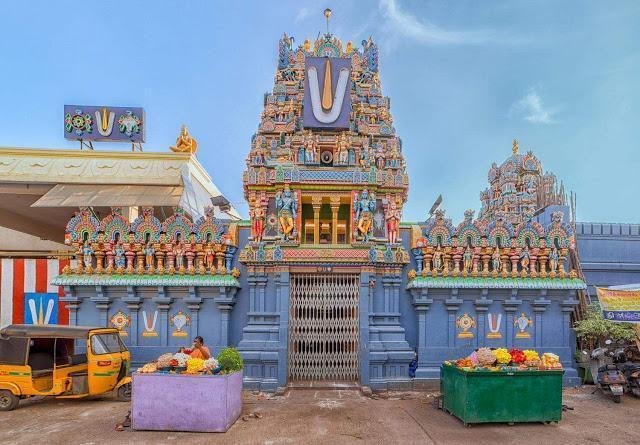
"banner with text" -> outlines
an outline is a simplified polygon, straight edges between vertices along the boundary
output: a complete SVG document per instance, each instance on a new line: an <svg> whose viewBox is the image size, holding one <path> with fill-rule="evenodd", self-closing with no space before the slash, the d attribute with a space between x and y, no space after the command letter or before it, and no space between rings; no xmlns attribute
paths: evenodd
<svg viewBox="0 0 640 445"><path fill-rule="evenodd" d="M615 322L623 322L640 323L640 290L620 290L601 288L596 288L598 297L602 310L604 319Z"/></svg>

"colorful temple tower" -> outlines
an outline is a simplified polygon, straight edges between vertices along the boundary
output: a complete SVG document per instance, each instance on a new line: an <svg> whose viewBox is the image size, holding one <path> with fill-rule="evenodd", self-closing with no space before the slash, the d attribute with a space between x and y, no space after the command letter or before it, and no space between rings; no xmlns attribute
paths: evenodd
<svg viewBox="0 0 640 445"><path fill-rule="evenodd" d="M258 131L253 138L243 179L245 195L251 210L251 236L239 259L247 268L251 306L249 320L239 345L247 363L247 379L261 385L278 386L291 379L323 379L368 381L378 379L406 378L414 352L406 340L398 308L402 291L402 271L409 258L399 233L402 207L407 198L408 181L400 138L396 135L390 110L390 99L383 95L378 74L378 48L370 37L358 48L327 33L294 48L292 38L285 34L280 41L274 89L266 95Z"/></svg>

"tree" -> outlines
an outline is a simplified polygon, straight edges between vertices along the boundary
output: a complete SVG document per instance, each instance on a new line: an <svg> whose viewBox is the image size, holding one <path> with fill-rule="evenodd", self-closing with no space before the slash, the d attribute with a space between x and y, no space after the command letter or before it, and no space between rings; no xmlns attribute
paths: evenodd
<svg viewBox="0 0 640 445"><path fill-rule="evenodd" d="M620 340L630 343L636 339L636 332L632 323L624 323L612 322L603 318L601 308L599 303L591 303L588 308L586 316L582 320L578 321L574 324L574 329L578 338L592 349L604 345L604 341L609 339L615 342Z"/></svg>

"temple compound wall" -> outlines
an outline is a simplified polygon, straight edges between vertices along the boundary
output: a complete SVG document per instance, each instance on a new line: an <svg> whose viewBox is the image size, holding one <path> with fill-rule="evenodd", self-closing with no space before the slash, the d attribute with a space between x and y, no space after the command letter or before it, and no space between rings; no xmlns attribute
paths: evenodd
<svg viewBox="0 0 640 445"><path fill-rule="evenodd" d="M286 34L279 42L277 72L247 156L243 184L251 219L241 222L217 220L212 209L193 217L178 209L162 221L148 207L130 224L116 207L101 221L84 208L67 224L66 239L78 254L77 266L67 268L52 283L63 286L71 324L109 325L118 328L137 365L188 343L199 334L215 352L227 345L237 346L245 361L244 387L271 391L295 381L351 381L376 389L417 387L437 383L441 361L467 355L480 346L528 348L560 355L566 383L578 383L573 361L572 315L586 286L575 269L575 234L569 220L564 192L531 151L521 154L515 140L509 157L499 166L493 163L488 174L489 187L480 194L482 207L477 219L471 210L456 224L439 208L418 224L400 223L409 188L402 143L393 125L389 98L383 95L378 72L378 48L371 38L358 48L330 34L321 34L313 44L308 39L296 48ZM415 378L410 378L410 367L415 358Z"/></svg>

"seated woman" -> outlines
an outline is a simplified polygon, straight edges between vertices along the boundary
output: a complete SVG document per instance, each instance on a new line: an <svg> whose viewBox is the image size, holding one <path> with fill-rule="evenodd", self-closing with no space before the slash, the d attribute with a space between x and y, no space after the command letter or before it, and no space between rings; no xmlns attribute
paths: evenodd
<svg viewBox="0 0 640 445"><path fill-rule="evenodd" d="M204 344L203 338L200 336L196 336L193 343L193 348L190 354L191 358L200 358L205 360L211 357L211 354L208 348Z"/></svg>

